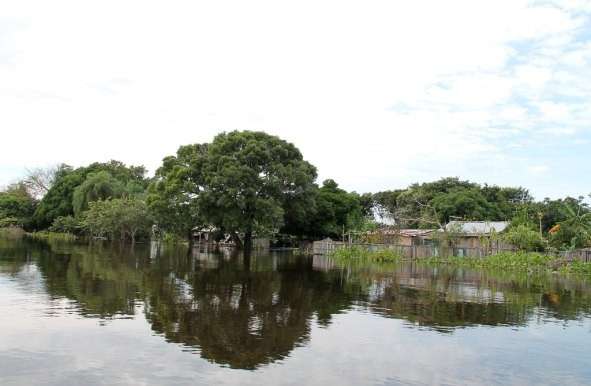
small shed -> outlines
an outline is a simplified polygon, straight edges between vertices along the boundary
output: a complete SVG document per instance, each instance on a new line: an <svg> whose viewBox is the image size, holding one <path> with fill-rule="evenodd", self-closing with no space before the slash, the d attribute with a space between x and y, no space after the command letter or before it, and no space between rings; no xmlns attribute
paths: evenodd
<svg viewBox="0 0 591 386"><path fill-rule="evenodd" d="M383 228L371 231L366 234L367 242L372 243L408 246L419 245L424 245L429 238L428 236L436 230L432 229L408 229L386 228Z"/></svg>
<svg viewBox="0 0 591 386"><path fill-rule="evenodd" d="M449 232L454 235L454 243L456 247L463 248L480 248L484 247L483 242L485 241L491 246L489 242L493 236L498 235L505 231L509 227L509 222L503 221L451 221L445 226L445 231ZM495 247L505 247L509 248L510 246L500 244L504 244L499 240L495 240Z"/></svg>
<svg viewBox="0 0 591 386"><path fill-rule="evenodd" d="M217 232L217 228L210 226L206 226L202 227L197 227L193 228L193 236L194 242L201 244L209 244L215 242L215 233Z"/></svg>

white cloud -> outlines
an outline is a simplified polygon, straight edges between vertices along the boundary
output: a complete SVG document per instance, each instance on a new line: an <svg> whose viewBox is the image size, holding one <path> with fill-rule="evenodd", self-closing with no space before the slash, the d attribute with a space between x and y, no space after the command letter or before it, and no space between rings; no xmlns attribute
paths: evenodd
<svg viewBox="0 0 591 386"><path fill-rule="evenodd" d="M306 1L290 4L273 1L163 2L151 1L105 2L63 1L31 1L5 2L0 5L0 122L3 137L0 164L11 168L65 161L76 165L115 157L129 163L143 163L153 170L165 155L173 153L180 144L210 140L219 130L263 129L296 143L308 159L318 166L322 178L333 177L350 189L371 190L398 187L410 182L447 175L458 175L501 183L536 183L516 176L511 167L513 148L529 149L529 142L519 136L535 136L548 124L578 133L584 132L590 109L560 99L566 97L583 98L591 88L589 45L577 40L578 33L589 27L588 2L564 2L534 6L527 0L490 1L460 1L448 2L427 1L406 2Z"/></svg>

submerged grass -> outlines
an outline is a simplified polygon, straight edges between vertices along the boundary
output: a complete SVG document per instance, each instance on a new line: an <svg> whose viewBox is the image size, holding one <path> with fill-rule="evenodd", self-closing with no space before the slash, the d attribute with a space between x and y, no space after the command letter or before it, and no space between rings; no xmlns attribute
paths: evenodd
<svg viewBox="0 0 591 386"><path fill-rule="evenodd" d="M1 228L0 229L0 237L9 238L19 238L23 236L25 232L20 228L16 227L3 227Z"/></svg>
<svg viewBox="0 0 591 386"><path fill-rule="evenodd" d="M434 257L418 259L419 263L430 265L448 265L452 267L460 267L508 272L546 273L557 272L568 274L578 274L591 276L591 263L579 261L569 261L560 257L538 253L528 252L505 252L480 258L472 257L459 257L455 256L443 257ZM359 264L382 263L394 263L404 259L395 251L389 249L373 251L357 246L350 246L331 251L328 256L340 262L353 262Z"/></svg>
<svg viewBox="0 0 591 386"><path fill-rule="evenodd" d="M374 262L395 262L400 260L401 256L397 253L395 251L386 249L382 250L371 251L367 249L356 246L340 248L330 252L328 256L335 259L343 261L351 261Z"/></svg>
<svg viewBox="0 0 591 386"><path fill-rule="evenodd" d="M70 233L64 233L44 231L28 233L25 235L33 239L51 241L74 241L78 239L78 237Z"/></svg>
<svg viewBox="0 0 591 386"><path fill-rule="evenodd" d="M505 252L480 258L470 257L458 257L454 256L446 257L434 257L423 259L426 264L448 264L465 267L476 268L485 268L509 270L523 271L536 270L545 270L549 269L554 270L561 266L564 262L552 256L537 253L521 252Z"/></svg>

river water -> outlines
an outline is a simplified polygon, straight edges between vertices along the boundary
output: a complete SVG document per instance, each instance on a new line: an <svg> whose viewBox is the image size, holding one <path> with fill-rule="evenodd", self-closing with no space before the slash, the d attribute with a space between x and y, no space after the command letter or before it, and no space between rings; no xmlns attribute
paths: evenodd
<svg viewBox="0 0 591 386"><path fill-rule="evenodd" d="M554 275L532 275L427 267L409 263L396 265L341 266L326 258L297 256L290 253L273 253L245 258L235 253L150 245L125 246L48 243L25 240L0 240L0 386L185 385L573 385L591 384L591 284L587 279Z"/></svg>

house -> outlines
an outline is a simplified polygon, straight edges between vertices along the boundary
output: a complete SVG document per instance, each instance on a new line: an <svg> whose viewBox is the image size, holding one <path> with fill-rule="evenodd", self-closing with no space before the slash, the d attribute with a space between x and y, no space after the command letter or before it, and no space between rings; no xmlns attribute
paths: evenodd
<svg viewBox="0 0 591 386"><path fill-rule="evenodd" d="M210 244L216 242L215 238L217 230L217 228L210 226L206 226L202 227L197 227L193 228L193 238L196 243L203 244Z"/></svg>
<svg viewBox="0 0 591 386"><path fill-rule="evenodd" d="M512 247L501 240L497 236L504 232L509 227L509 222L501 221L494 221L490 222L484 221L452 221L445 226L445 232L448 232L450 238L453 242L454 247L461 248L478 248L491 247L505 249L511 249Z"/></svg>
<svg viewBox="0 0 591 386"><path fill-rule="evenodd" d="M195 243L202 245L214 244L218 246L235 247L236 245L233 238L228 234L222 234L218 228L211 226L205 226L203 227L197 227L193 228L193 239ZM257 250L262 249L270 249L270 239L267 237L257 237L255 236L252 241L253 249Z"/></svg>

